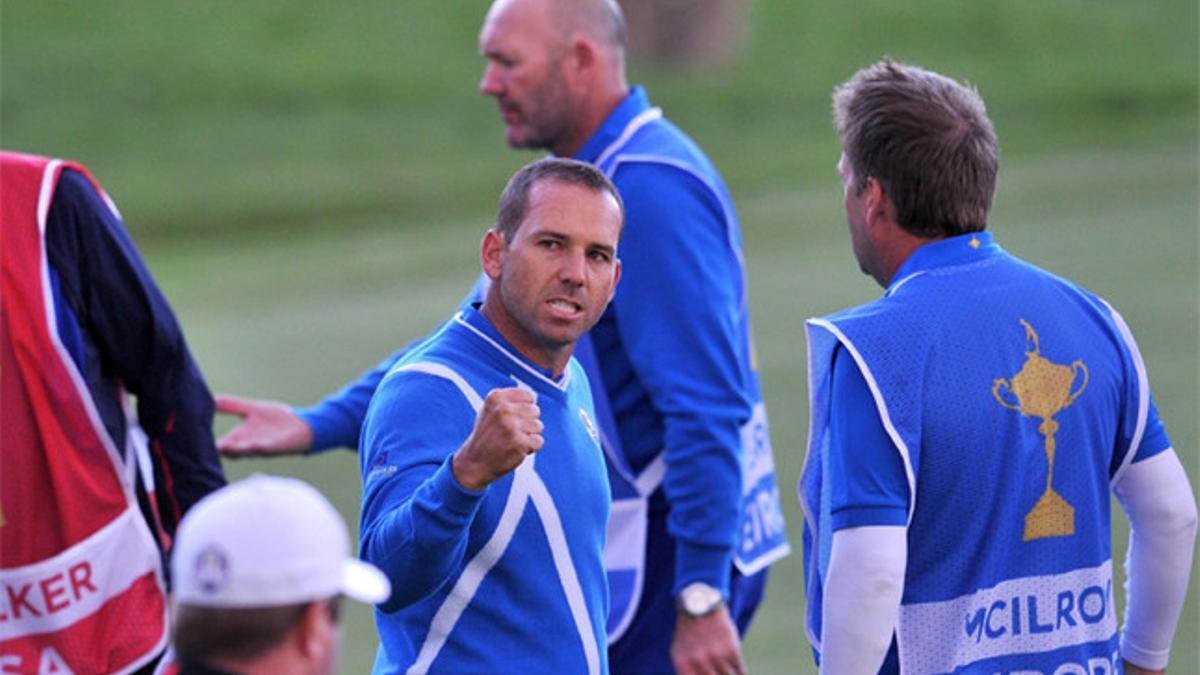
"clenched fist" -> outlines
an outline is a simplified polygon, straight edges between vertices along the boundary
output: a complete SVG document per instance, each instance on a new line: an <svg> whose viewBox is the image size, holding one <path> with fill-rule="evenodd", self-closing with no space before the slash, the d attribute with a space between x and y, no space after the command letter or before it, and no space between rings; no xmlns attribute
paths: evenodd
<svg viewBox="0 0 1200 675"><path fill-rule="evenodd" d="M542 432L544 428L534 393L517 387L491 390L478 414L473 431L464 444L456 451L452 460L453 473L460 484L471 490L481 490L514 470L528 455L540 450L544 442Z"/></svg>

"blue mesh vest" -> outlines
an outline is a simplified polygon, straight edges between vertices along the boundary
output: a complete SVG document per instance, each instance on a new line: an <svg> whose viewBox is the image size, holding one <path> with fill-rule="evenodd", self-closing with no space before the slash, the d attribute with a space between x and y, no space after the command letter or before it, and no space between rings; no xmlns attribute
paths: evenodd
<svg viewBox="0 0 1200 675"><path fill-rule="evenodd" d="M806 513L805 544L810 639L819 651L822 580L830 558L829 495L834 477L827 474L830 364L835 347L842 344L866 379L887 435L902 458L909 487L908 560L897 638L901 668L904 673L985 672L1117 672L1117 623L1112 580L1109 486L1137 449L1150 403L1138 349L1120 316L1102 300L1075 285L1009 255L981 232L923 246L903 268L882 299L808 323L812 425L799 494Z"/></svg>

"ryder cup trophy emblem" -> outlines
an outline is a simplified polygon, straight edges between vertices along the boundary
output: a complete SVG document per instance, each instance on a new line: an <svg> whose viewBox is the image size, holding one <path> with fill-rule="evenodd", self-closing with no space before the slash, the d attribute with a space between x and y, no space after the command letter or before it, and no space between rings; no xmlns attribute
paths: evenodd
<svg viewBox="0 0 1200 675"><path fill-rule="evenodd" d="M1044 447L1048 462L1046 489L1032 509L1025 517L1024 541L1050 537L1070 536L1075 533L1075 510L1052 486L1056 450L1055 433L1060 426L1052 417L1072 404L1088 384L1088 370L1080 359L1068 366L1055 364L1041 356L1038 336L1029 323L1021 318L1020 323L1025 326L1027 342L1026 360L1020 372L1009 380L995 379L992 394L1003 407L1019 411L1023 416L1036 417L1042 420L1037 430L1045 437ZM1076 380L1080 381L1075 389Z"/></svg>

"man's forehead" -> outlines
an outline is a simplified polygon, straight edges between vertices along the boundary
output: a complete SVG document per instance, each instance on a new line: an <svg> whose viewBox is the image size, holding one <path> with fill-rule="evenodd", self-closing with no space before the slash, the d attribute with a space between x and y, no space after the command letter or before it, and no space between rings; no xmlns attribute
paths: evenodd
<svg viewBox="0 0 1200 675"><path fill-rule="evenodd" d="M568 203L582 199L602 199L610 201L617 207L617 200L608 190L597 187L560 179L554 176L543 176L530 186L527 205L531 210L539 205Z"/></svg>
<svg viewBox="0 0 1200 675"><path fill-rule="evenodd" d="M606 225L612 224L619 230L621 223L620 207L615 197L606 190L600 190L587 186L558 180L551 178L545 178L532 186L529 192L525 222L534 226L527 228L530 234L553 232L562 236L568 235L559 227L578 224L573 218L562 218L576 206L582 205L586 202L596 203L603 202L612 215L611 223L604 217L599 223L589 219L587 232L603 236Z"/></svg>

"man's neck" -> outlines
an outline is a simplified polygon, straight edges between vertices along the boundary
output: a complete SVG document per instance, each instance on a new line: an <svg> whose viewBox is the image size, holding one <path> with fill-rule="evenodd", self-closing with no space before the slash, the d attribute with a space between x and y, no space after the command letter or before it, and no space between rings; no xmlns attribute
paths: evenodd
<svg viewBox="0 0 1200 675"><path fill-rule="evenodd" d="M227 675L271 675L279 673L304 673L309 672L307 665L293 653L281 648L277 648L257 658L250 660L220 659L212 659L206 660L204 665L211 669L215 669Z"/></svg>
<svg viewBox="0 0 1200 675"><path fill-rule="evenodd" d="M581 108L581 122L577 132L570 141L550 150L555 156L570 158L575 156L584 145L591 139L629 94L629 89L622 80L620 86L609 86L590 94L588 99Z"/></svg>
<svg viewBox="0 0 1200 675"><path fill-rule="evenodd" d="M522 356L540 368L549 371L555 380L561 376L573 352L574 343L570 344L558 349L536 343L528 333L520 328L508 312L501 307L499 298L491 298L489 293L479 310L496 331Z"/></svg>

